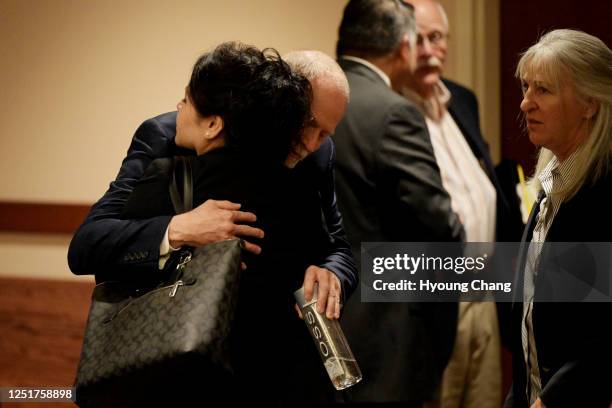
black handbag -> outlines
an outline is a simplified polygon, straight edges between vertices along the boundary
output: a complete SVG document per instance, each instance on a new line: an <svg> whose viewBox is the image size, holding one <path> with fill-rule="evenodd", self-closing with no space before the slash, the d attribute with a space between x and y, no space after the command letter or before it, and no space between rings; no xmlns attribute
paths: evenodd
<svg viewBox="0 0 612 408"><path fill-rule="evenodd" d="M171 378L189 373L193 373L203 379L216 380L231 376L232 369L230 359L228 338L231 331L239 286L242 240L234 239L209 244L195 249L189 248L174 252L166 267L169 276L162 282L137 286L132 283L109 281L97 285L93 293L76 380L76 395L78 404L93 400L102 406L118 406L140 393L150 392L159 386L164 386ZM192 192L191 169L185 158L175 158L174 172L170 186L172 202L177 212L189 211L192 206ZM178 180L183 177L182 201L178 190Z"/></svg>

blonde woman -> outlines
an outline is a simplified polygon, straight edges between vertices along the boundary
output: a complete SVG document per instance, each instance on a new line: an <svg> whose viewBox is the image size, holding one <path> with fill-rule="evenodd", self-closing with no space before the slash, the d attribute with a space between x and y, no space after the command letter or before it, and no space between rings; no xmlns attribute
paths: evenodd
<svg viewBox="0 0 612 408"><path fill-rule="evenodd" d="M516 73L522 85L523 97L521 105L530 139L540 150L536 171L531 183L539 192L539 199L529 219L523 238L525 243L519 270L519 288L524 294L513 307L513 385L504 407L571 407L608 408L612 399L612 357L612 303L567 303L539 302L548 286L555 278L544 266L549 264L548 253L537 243L552 242L612 242L612 176L610 168L612 157L612 52L601 40L584 32L563 29L549 32L521 56ZM588 274L592 272L584 268L580 273Z"/></svg>

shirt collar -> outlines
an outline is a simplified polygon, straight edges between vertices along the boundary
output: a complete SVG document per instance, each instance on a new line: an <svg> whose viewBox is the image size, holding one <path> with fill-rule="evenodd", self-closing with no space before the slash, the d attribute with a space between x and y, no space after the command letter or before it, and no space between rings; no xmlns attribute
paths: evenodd
<svg viewBox="0 0 612 408"><path fill-rule="evenodd" d="M568 157L562 162L558 165L557 170L561 177L564 186L568 184L571 175L575 169L576 160L578 153L581 148L580 148L575 151Z"/></svg>
<svg viewBox="0 0 612 408"><path fill-rule="evenodd" d="M379 68L375 65L368 61L364 59L352 56L346 55L341 55L340 58L346 60L352 61L363 65L369 68L377 74L378 74L388 87L391 87L391 82L389 76Z"/></svg>
<svg viewBox="0 0 612 408"><path fill-rule="evenodd" d="M405 87L402 92L404 95L414 101L430 119L437 121L441 120L451 100L451 93L441 80L434 85L434 91L432 96L427 99L422 98L420 95L410 88Z"/></svg>
<svg viewBox="0 0 612 408"><path fill-rule="evenodd" d="M574 170L576 159L579 149L577 149L561 163L555 155L553 157L539 176L539 179L547 197L552 193L562 190L568 183L571 174ZM559 177L560 184L555 184L547 181L552 179L555 175Z"/></svg>

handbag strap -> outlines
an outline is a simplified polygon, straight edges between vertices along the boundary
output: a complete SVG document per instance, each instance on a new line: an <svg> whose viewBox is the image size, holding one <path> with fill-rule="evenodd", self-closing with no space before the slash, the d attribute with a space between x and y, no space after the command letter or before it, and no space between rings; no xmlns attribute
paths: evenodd
<svg viewBox="0 0 612 408"><path fill-rule="evenodd" d="M193 208L193 192L192 167L188 158L181 156L175 156L173 162L173 166L172 175L169 188L170 196L175 212L179 214L189 211ZM182 175L183 184L182 193L182 198L179 193L178 184L178 175Z"/></svg>

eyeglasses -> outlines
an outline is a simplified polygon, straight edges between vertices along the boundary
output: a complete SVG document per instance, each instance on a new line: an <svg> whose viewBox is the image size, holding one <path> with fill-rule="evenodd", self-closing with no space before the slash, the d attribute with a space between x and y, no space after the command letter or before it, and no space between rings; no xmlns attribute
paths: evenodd
<svg viewBox="0 0 612 408"><path fill-rule="evenodd" d="M445 33L436 30L424 36L420 34L417 35L417 46L423 46L426 38L431 46L439 46L446 42L449 36Z"/></svg>

